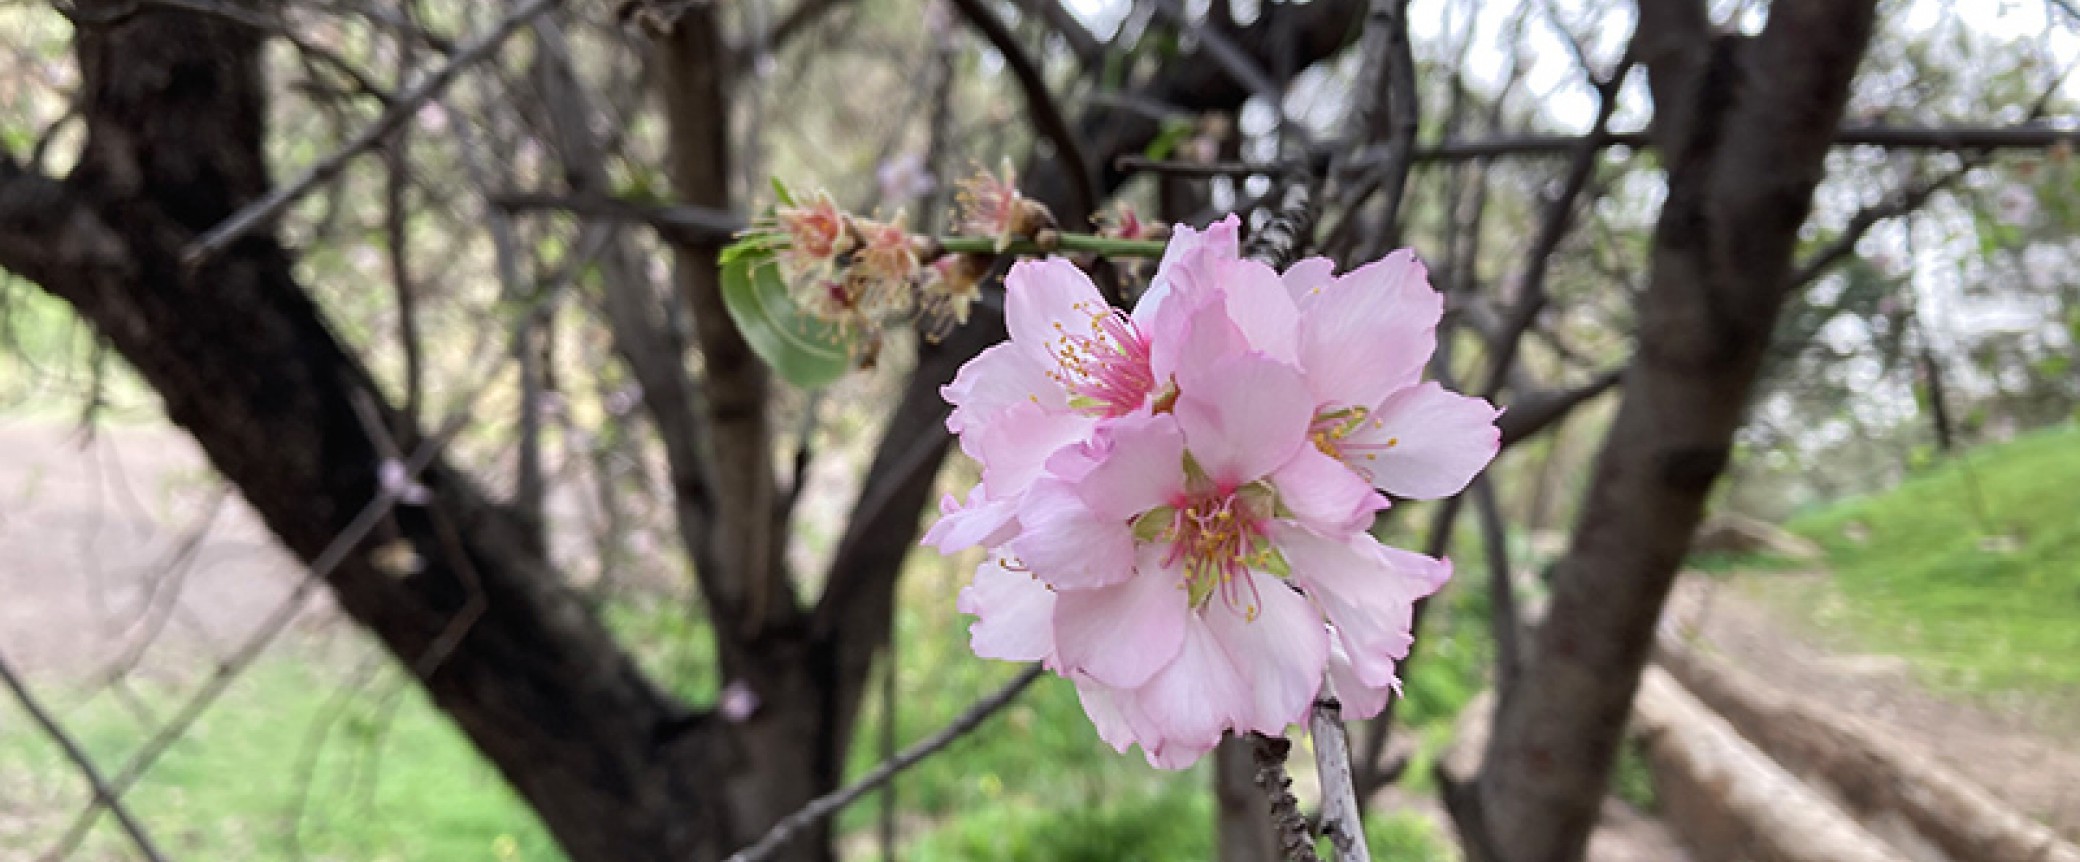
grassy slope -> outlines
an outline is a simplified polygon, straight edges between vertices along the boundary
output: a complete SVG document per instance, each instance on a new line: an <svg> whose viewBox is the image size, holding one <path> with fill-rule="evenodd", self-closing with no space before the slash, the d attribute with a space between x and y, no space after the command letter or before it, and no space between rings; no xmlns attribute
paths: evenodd
<svg viewBox="0 0 2080 862"><path fill-rule="evenodd" d="M1793 520L1792 528L1822 544L1835 574L1829 593L1810 607L1823 629L1843 628L1864 647L1906 655L1939 686L1977 693L2018 692L2064 696L2080 692L2080 430L2068 425L1973 451L1880 495L1846 500Z"/></svg>

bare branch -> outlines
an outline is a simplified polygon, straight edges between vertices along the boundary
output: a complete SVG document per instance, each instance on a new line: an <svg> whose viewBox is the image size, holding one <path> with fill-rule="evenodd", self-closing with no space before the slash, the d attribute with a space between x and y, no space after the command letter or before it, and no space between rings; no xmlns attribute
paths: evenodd
<svg viewBox="0 0 2080 862"><path fill-rule="evenodd" d="M1048 88L1037 64L1004 22L986 5L986 0L950 0L954 5L1000 54L1020 86L1039 132L1054 147L1056 159L1070 179L1070 189L1075 206L1079 211L1063 223L1079 223L1097 211L1099 196L1091 165L1085 156L1078 136L1068 122Z"/></svg>
<svg viewBox="0 0 2080 862"><path fill-rule="evenodd" d="M1309 717L1309 726L1321 792L1321 833L1330 838L1337 862L1372 862L1361 819L1362 804L1353 787L1352 762L1345 728L1340 716L1341 706L1327 677L1322 682L1322 695L1313 703Z"/></svg>
<svg viewBox="0 0 2080 862"><path fill-rule="evenodd" d="M831 816L901 773L961 738L1013 701L1045 671L1040 665L1030 665L999 690L977 701L944 727L881 764L853 783L816 799L801 809L783 818L755 843L731 855L725 862L761 862L771 856L804 829Z"/></svg>
<svg viewBox="0 0 2080 862"><path fill-rule="evenodd" d="M492 56L505 40L536 16L556 7L560 0L527 0L490 29L456 51L443 66L396 98L395 102L374 122L340 148L317 161L295 179L240 209L188 245L183 251L182 262L191 267L199 265L275 217L313 189L339 173L356 156L380 143L387 135L441 93L466 67Z"/></svg>
<svg viewBox="0 0 2080 862"><path fill-rule="evenodd" d="M143 855L152 862L164 862L168 858L159 851L144 828L120 801L121 791L111 787L85 751L34 696L4 656L0 656L0 678L13 693L24 709L46 734L59 744L65 754L89 783L97 806L105 806L113 813L122 828Z"/></svg>

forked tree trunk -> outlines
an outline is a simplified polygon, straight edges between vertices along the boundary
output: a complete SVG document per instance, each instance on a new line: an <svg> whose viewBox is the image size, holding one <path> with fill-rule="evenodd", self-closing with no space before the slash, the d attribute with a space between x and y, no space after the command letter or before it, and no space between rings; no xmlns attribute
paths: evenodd
<svg viewBox="0 0 2080 862"><path fill-rule="evenodd" d="M1793 253L1860 58L1871 35L1876 0L1808 0L1771 4L1763 32L1752 38L1714 32L1703 0L1642 0L1633 53L1648 67L1655 110L1653 140L1668 173L1668 192L1654 237L1651 283L1639 310L1637 353L1568 553L1555 569L1553 595L1519 686L1501 707L1479 788L1481 815L1498 862L1571 862L1581 859L1602 798L1665 597L1729 453L1776 317L1788 293Z"/></svg>

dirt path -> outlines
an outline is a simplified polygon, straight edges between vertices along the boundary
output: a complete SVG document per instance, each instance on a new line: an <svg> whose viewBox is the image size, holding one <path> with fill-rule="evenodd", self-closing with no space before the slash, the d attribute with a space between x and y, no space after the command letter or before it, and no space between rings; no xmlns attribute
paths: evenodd
<svg viewBox="0 0 2080 862"><path fill-rule="evenodd" d="M2080 716L2018 702L1995 708L1937 695L1915 680L1908 662L1895 656L1843 654L1817 646L1817 639L1773 610L1766 597L1812 575L1753 575L1727 582L1700 576L1684 576L1670 602L1669 620L1705 648L1765 677L1787 691L1805 693L1834 708L1881 724L1947 765L2070 838L2080 839Z"/></svg>
<svg viewBox="0 0 2080 862"><path fill-rule="evenodd" d="M212 666L281 603L302 575L302 568L277 544L237 495L225 495L194 444L184 434L162 427L117 426L101 430L92 443L84 443L73 427L45 420L0 420L0 602L0 653L36 679L88 683L132 652L138 653L137 673L149 678L184 678ZM328 616L321 591L302 623L314 624Z"/></svg>

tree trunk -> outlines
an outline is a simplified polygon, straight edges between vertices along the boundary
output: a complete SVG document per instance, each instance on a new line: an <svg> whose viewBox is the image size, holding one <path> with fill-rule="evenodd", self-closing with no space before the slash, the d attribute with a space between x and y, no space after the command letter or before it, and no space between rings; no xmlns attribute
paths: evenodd
<svg viewBox="0 0 2080 862"><path fill-rule="evenodd" d="M88 138L78 169L63 183L28 173L0 158L0 264L69 302L162 395L169 418L189 431L291 551L314 561L376 496L381 451L356 415L355 400L373 403L396 443L408 451L421 443L420 431L390 407L370 375L340 344L290 272L290 258L269 234L257 232L196 268L180 262L183 246L269 188L262 150L266 111L259 32L218 18L109 2L81 2L82 25L76 41ZM328 575L341 607L417 675L432 697L529 802L575 861L713 859L721 850L714 795L703 783L718 758L703 716L691 716L650 684L527 540L526 524L438 460L421 478L435 496L429 505L398 508ZM396 542L408 543L426 563L416 574L385 571L367 551Z"/></svg>
<svg viewBox="0 0 2080 862"><path fill-rule="evenodd" d="M1666 595L1702 514L1707 495L1725 465L1777 313L1789 290L1792 255L1855 71L1872 29L1875 0L1820 0L1774 4L1764 30L1752 39L1713 31L1701 0L1642 0L1633 51L1649 68L1655 105L1654 138L1668 171L1668 194L1655 235L1650 286L1639 311L1639 348L1568 554L1555 569L1552 600L1518 689L1500 711L1479 787L1481 814L1500 862L1581 860Z"/></svg>

